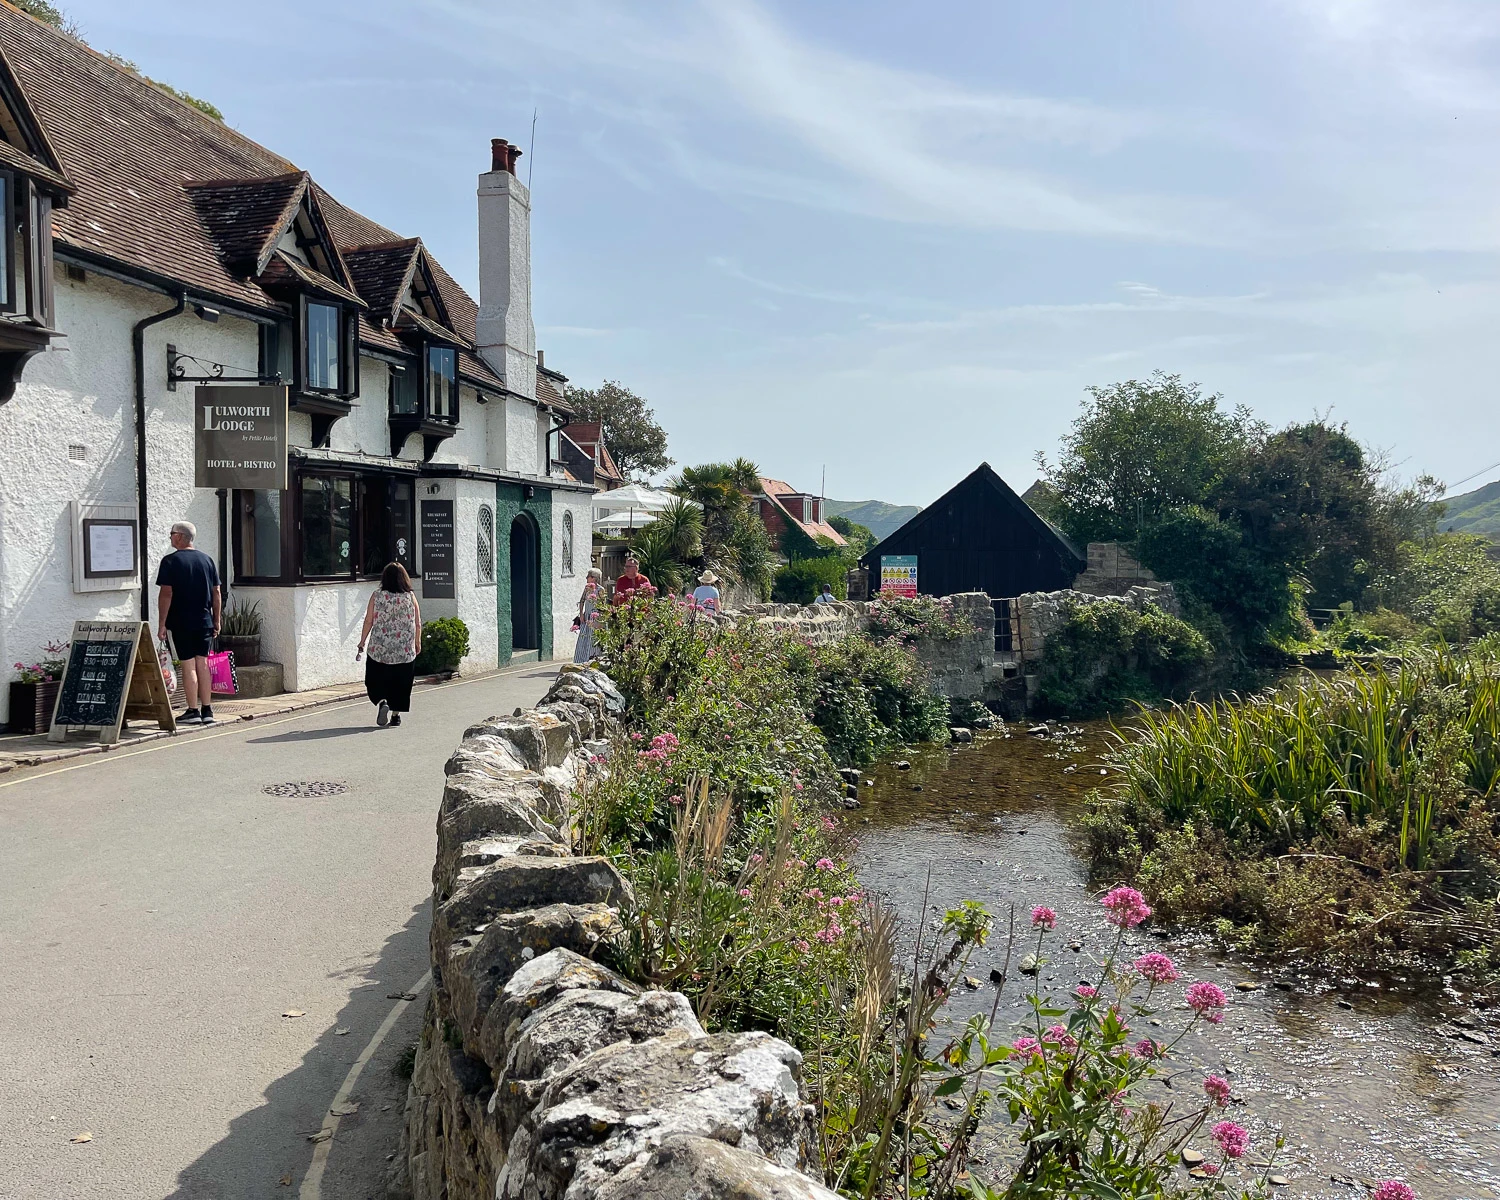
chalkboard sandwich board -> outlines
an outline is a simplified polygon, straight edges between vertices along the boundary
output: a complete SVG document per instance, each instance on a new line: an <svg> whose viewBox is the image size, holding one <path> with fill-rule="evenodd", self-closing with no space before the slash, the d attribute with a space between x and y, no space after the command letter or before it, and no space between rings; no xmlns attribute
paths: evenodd
<svg viewBox="0 0 1500 1200"><path fill-rule="evenodd" d="M80 620L74 623L70 653L56 701L49 741L63 741L69 728L98 729L100 744L112 744L118 741L125 719L155 719L162 730L175 731L175 720L147 623L138 621L117 622Z"/></svg>

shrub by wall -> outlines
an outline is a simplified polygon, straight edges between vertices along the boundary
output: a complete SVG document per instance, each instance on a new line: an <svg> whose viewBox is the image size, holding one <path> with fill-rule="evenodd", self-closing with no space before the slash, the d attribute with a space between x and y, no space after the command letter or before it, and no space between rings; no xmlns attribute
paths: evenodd
<svg viewBox="0 0 1500 1200"><path fill-rule="evenodd" d="M1061 623L1047 636L1039 693L1040 701L1050 709L1077 717L1117 708L1130 700L1154 700L1187 687L1210 661L1213 651L1207 639L1188 623L1150 602L1137 609L1125 603L1107 599L1090 603L1065 601L1060 610Z"/></svg>
<svg viewBox="0 0 1500 1200"><path fill-rule="evenodd" d="M418 675L452 672L457 670L461 661L468 653L470 644L468 627L459 617L443 617L424 623L422 633L422 647L414 665Z"/></svg>

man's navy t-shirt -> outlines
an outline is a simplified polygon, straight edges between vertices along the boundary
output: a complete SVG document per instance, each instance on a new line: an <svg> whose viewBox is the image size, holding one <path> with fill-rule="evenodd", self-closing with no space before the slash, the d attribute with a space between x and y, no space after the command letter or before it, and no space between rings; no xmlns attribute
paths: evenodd
<svg viewBox="0 0 1500 1200"><path fill-rule="evenodd" d="M221 583L212 557L194 548L175 550L161 560L156 579L156 585L171 587L173 591L166 619L166 626L172 630L195 631L211 631L213 627L212 602L212 589Z"/></svg>

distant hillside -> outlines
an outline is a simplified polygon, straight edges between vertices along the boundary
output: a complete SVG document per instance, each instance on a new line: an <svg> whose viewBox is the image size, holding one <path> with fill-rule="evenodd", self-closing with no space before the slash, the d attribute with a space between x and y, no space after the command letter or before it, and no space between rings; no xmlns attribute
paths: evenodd
<svg viewBox="0 0 1500 1200"><path fill-rule="evenodd" d="M874 500L864 501L841 501L825 499L825 511L828 516L843 515L853 522L868 527L878 540L888 536L921 510L916 506L900 506Z"/></svg>
<svg viewBox="0 0 1500 1200"><path fill-rule="evenodd" d="M1443 499L1446 511L1440 523L1441 530L1482 535L1500 542L1500 479L1470 492Z"/></svg>

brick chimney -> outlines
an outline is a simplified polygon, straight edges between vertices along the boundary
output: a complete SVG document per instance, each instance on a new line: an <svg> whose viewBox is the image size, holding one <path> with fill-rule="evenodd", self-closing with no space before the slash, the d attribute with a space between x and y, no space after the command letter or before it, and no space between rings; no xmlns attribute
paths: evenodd
<svg viewBox="0 0 1500 1200"><path fill-rule="evenodd" d="M514 172L521 150L504 139L496 138L491 141L492 168L478 178L479 273L479 307L476 326L477 351L483 360L503 377L509 390L534 399L536 362L535 335L531 314L530 238L530 194Z"/></svg>

